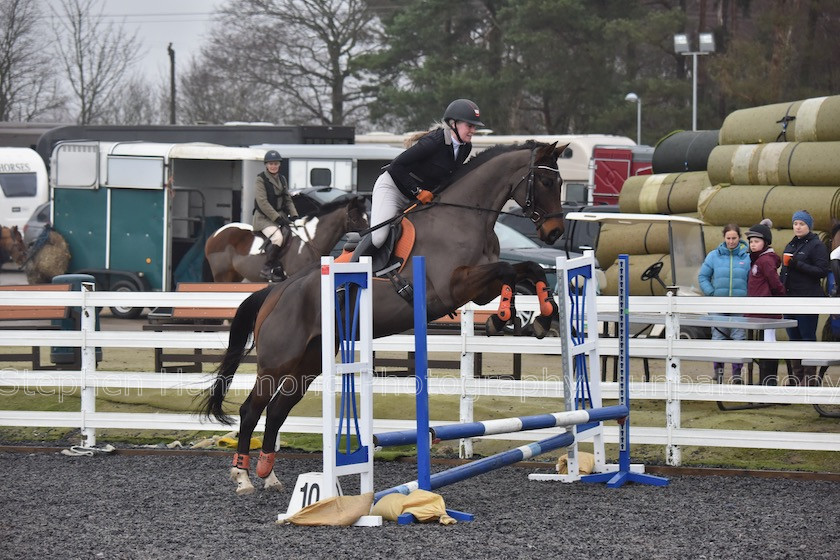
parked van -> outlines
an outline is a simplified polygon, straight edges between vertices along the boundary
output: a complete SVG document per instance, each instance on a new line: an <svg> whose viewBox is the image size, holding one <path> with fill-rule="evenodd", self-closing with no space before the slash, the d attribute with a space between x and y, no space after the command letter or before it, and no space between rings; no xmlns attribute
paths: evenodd
<svg viewBox="0 0 840 560"><path fill-rule="evenodd" d="M46 167L42 159L34 150L27 148L5 148L0 148L0 225L9 227L14 226L23 227L37 207L48 200L48 183Z"/></svg>

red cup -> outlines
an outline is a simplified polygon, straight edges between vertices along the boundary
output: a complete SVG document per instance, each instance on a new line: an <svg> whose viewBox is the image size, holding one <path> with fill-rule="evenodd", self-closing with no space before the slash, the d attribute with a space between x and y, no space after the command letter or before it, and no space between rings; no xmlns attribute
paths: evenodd
<svg viewBox="0 0 840 560"><path fill-rule="evenodd" d="M786 267L787 266L789 265L793 255L792 253L784 253L783 256L783 263Z"/></svg>

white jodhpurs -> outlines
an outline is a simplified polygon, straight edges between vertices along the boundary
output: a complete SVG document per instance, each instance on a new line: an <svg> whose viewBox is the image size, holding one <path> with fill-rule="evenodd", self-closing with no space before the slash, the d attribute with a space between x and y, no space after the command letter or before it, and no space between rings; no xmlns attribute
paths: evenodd
<svg viewBox="0 0 840 560"><path fill-rule="evenodd" d="M271 225L261 230L263 234L269 239L271 243L277 246L282 246L283 240L283 236L281 228L275 225Z"/></svg>
<svg viewBox="0 0 840 560"><path fill-rule="evenodd" d="M381 174L375 183L372 194L371 215L370 226L375 226L396 216L405 207L409 204L410 200L400 192L387 170ZM390 229L387 225L373 231L371 235L372 244L381 248L387 238Z"/></svg>

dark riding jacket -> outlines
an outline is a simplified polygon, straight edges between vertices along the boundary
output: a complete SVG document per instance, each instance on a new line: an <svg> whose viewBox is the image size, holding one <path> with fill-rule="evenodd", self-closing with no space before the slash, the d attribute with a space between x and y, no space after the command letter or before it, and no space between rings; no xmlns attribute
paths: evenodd
<svg viewBox="0 0 840 560"><path fill-rule="evenodd" d="M816 234L810 232L801 238L795 237L785 247L784 252L793 254L792 261L789 266L782 266L780 277L789 296L805 296L816 297L825 296L821 283L822 279L826 277L830 269L829 254L828 250Z"/></svg>
<svg viewBox="0 0 840 560"><path fill-rule="evenodd" d="M265 172L261 172L257 177L255 183L255 209L253 217L253 226L255 231L259 231L271 225L277 225L278 219L288 217L294 220L299 217L285 180L282 175L274 177Z"/></svg>
<svg viewBox="0 0 840 560"><path fill-rule="evenodd" d="M456 158L454 154L449 128L438 128L421 137L417 143L407 149L394 159L386 168L397 187L407 197L412 200L421 189L438 192L442 185L446 185L450 176L467 159L472 149L472 143L461 144Z"/></svg>

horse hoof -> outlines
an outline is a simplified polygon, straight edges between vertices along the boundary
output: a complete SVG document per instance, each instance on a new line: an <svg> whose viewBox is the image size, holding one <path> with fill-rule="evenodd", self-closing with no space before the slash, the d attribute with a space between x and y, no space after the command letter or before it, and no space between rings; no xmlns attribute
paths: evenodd
<svg viewBox="0 0 840 560"><path fill-rule="evenodd" d="M550 333L552 320L550 316L538 316L534 321L532 325L533 331L534 336L538 339L542 339Z"/></svg>
<svg viewBox="0 0 840 560"><path fill-rule="evenodd" d="M268 476L264 478L264 490L269 491L281 492L283 488L283 483L277 478L276 474L272 471Z"/></svg>
<svg viewBox="0 0 840 560"><path fill-rule="evenodd" d="M247 470L234 467L230 471L230 479L237 484L236 493L238 495L247 495L252 493L256 490L250 480L249 475Z"/></svg>
<svg viewBox="0 0 840 560"><path fill-rule="evenodd" d="M502 333L505 323L496 315L491 315L487 320L485 324L485 332L486 336L492 336L497 335Z"/></svg>

